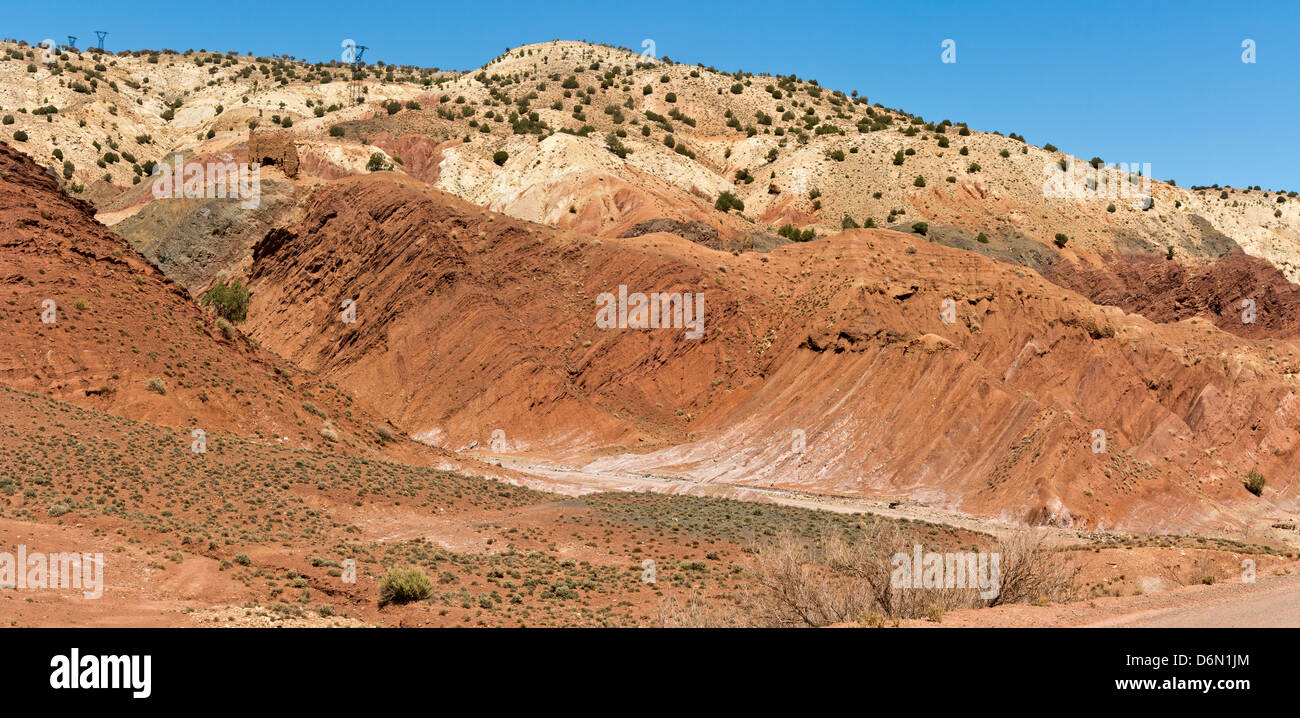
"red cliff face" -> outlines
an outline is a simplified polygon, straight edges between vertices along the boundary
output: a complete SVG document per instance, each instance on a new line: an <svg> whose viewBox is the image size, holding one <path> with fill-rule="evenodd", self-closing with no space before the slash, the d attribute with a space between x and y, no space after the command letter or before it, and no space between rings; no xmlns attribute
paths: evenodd
<svg viewBox="0 0 1300 718"><path fill-rule="evenodd" d="M125 417L173 426L202 428L209 433L231 433L293 447L329 447L335 452L371 454L421 454L376 440L374 427L381 422L344 393L321 385L313 376L303 375L281 358L251 344L234 329L223 331L214 314L197 307L181 287L166 278L122 239L93 219L91 204L65 196L51 176L30 159L0 143L0 288L5 298L0 310L5 340L0 346L0 384ZM318 430L326 420L331 422L338 439L330 442ZM305 400L320 414L305 409Z"/></svg>
<svg viewBox="0 0 1300 718"><path fill-rule="evenodd" d="M495 215L408 178L375 175L329 182L306 201L301 221L268 236L256 249L250 326L263 344L354 391L432 443L456 449L504 430L509 450L552 454L610 471L671 472L694 480L853 495L905 495L942 507L1054 525L1160 531L1244 526L1279 506L1295 508L1296 402L1293 345L1232 336L1201 320L1162 324L1096 304L1027 270L885 230L851 230L818 242L783 246L766 255L721 253L671 235L599 240ZM627 292L699 293L706 298L703 337L693 340L681 329L600 328L595 320L600 294ZM1241 483L1252 468L1268 476L1263 499L1247 494ZM357 322L340 319L344 299L356 301Z"/></svg>

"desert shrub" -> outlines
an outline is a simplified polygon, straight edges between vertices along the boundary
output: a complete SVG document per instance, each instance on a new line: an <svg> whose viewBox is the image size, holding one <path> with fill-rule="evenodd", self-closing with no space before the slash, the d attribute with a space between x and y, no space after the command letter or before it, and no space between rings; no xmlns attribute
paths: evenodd
<svg viewBox="0 0 1300 718"><path fill-rule="evenodd" d="M390 603L402 603L427 599L432 593L433 588L432 583L426 574L418 568L408 567L391 568L380 578L379 601L381 607Z"/></svg>
<svg viewBox="0 0 1300 718"><path fill-rule="evenodd" d="M154 377L146 381L146 390L161 395L166 395L166 383L162 378Z"/></svg>
<svg viewBox="0 0 1300 718"><path fill-rule="evenodd" d="M330 126L329 133L330 137L343 137L345 133L345 129L343 127L338 125Z"/></svg>
<svg viewBox="0 0 1300 718"><path fill-rule="evenodd" d="M373 152L367 163L366 169L370 172L392 170L392 164L388 162L382 152Z"/></svg>
<svg viewBox="0 0 1300 718"><path fill-rule="evenodd" d="M303 409L312 414L326 419L327 414L311 401L303 401L301 405Z"/></svg>
<svg viewBox="0 0 1300 718"><path fill-rule="evenodd" d="M22 130L18 130L13 133L13 140L20 142L24 142L28 140L28 134Z"/></svg>
<svg viewBox="0 0 1300 718"><path fill-rule="evenodd" d="M240 322L246 319L247 311L250 298L250 291L238 280L228 283L223 281L217 284L199 299L202 306L211 305L219 316L229 321Z"/></svg>
<svg viewBox="0 0 1300 718"><path fill-rule="evenodd" d="M925 222L917 222L912 225L913 232L924 236L928 233L928 224Z"/></svg>
<svg viewBox="0 0 1300 718"><path fill-rule="evenodd" d="M1068 237L1063 233L1056 233L1054 239L1054 243L1058 248L1062 248L1066 245L1068 241Z"/></svg>
<svg viewBox="0 0 1300 718"><path fill-rule="evenodd" d="M922 188L926 186L926 182L923 176L919 175L915 178L913 183L915 187Z"/></svg>
<svg viewBox="0 0 1300 718"><path fill-rule="evenodd" d="M985 233L981 232L976 236L976 241L980 243L985 244L989 243L989 240Z"/></svg>
<svg viewBox="0 0 1300 718"><path fill-rule="evenodd" d="M620 158L624 158L632 152L629 148L622 144L618 137L613 133L609 133L606 138L606 148L612 153Z"/></svg>
<svg viewBox="0 0 1300 718"><path fill-rule="evenodd" d="M722 191L715 202L715 209L724 212L728 212L732 209L743 212L745 203L729 191Z"/></svg>
<svg viewBox="0 0 1300 718"><path fill-rule="evenodd" d="M989 606L1018 603L1066 602L1073 599L1077 591L1076 581L1082 567L1068 558L1068 554L1048 547L1046 533L1025 529L1012 534L1000 541L994 550L1000 558L1000 584L998 594L988 602Z"/></svg>
<svg viewBox="0 0 1300 718"><path fill-rule="evenodd" d="M1266 479L1258 470L1253 470L1249 472L1246 484L1246 489L1256 496L1260 496L1266 484Z"/></svg>
<svg viewBox="0 0 1300 718"><path fill-rule="evenodd" d="M247 553L239 552L234 555L234 563L243 566L248 566L252 564L251 559Z"/></svg>
<svg viewBox="0 0 1300 718"><path fill-rule="evenodd" d="M505 151L496 151L493 156L493 160L496 165L501 166L508 160L508 153Z"/></svg>

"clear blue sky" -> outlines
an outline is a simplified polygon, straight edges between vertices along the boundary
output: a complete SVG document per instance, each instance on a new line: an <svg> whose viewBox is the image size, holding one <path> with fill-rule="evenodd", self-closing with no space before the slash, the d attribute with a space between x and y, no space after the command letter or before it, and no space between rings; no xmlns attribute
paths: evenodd
<svg viewBox="0 0 1300 718"><path fill-rule="evenodd" d="M289 2L274 0L159 3L67 0L40 3L11 1L0 22L0 34L32 42L74 34L82 48L94 44L94 29L110 30L105 49L200 49L291 55L315 61L337 59L344 37L370 47L365 60L459 69L477 68L509 46L555 39L586 40L640 49L643 38L654 39L658 52L676 61L813 78L829 88L866 93L871 100L937 120L966 121L975 129L1019 133L1035 144L1051 143L1075 155L1150 164L1156 179L1176 179L1181 186L1216 183L1300 191L1300 147L1294 127L1300 111L1300 1L1070 2L1043 0L1021 2L789 1L565 3L552 1L398 2L388 0ZM955 40L957 63L941 63L942 41ZM1257 62L1242 63L1242 41L1255 40Z"/></svg>

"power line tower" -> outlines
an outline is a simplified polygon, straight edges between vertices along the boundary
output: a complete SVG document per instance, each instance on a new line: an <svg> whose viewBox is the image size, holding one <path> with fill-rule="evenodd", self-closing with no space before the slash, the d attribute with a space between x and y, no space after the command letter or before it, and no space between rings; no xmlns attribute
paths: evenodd
<svg viewBox="0 0 1300 718"><path fill-rule="evenodd" d="M77 39L76 36L68 35L68 46L73 49L75 49L75 43Z"/></svg>
<svg viewBox="0 0 1300 718"><path fill-rule="evenodd" d="M103 50L104 48L104 40L108 32L106 31L100 31L95 31L98 38L98 49Z"/></svg>
<svg viewBox="0 0 1300 718"><path fill-rule="evenodd" d="M369 46L359 45L355 45L355 54L351 66L353 77L349 84L349 99L351 104L359 104L363 101L364 91L363 81L355 76L363 65L362 56Z"/></svg>

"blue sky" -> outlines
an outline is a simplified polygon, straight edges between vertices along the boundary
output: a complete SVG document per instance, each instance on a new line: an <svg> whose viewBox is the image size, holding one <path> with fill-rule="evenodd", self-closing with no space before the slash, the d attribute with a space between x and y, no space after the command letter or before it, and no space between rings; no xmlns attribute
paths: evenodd
<svg viewBox="0 0 1300 718"><path fill-rule="evenodd" d="M94 29L109 30L106 49L200 49L291 55L315 61L337 59L344 37L369 46L365 60L459 69L476 68L509 46L555 39L598 41L640 49L643 39L654 39L658 53L676 61L815 78L825 87L868 94L870 100L937 120L966 121L975 129L1019 133L1035 144L1052 143L1071 154L1134 163L1151 162L1153 176L1183 185L1215 183L1300 191L1300 144L1295 137L1295 120L1300 111L1300 2L1055 2L797 2L681 2L673 0L633 3L364 1L156 3L62 0L48 3L12 3L0 21L0 35L35 42L74 34L83 48L94 43ZM956 63L940 62L944 39L956 42ZM1242 42L1254 40L1256 63L1242 63Z"/></svg>

